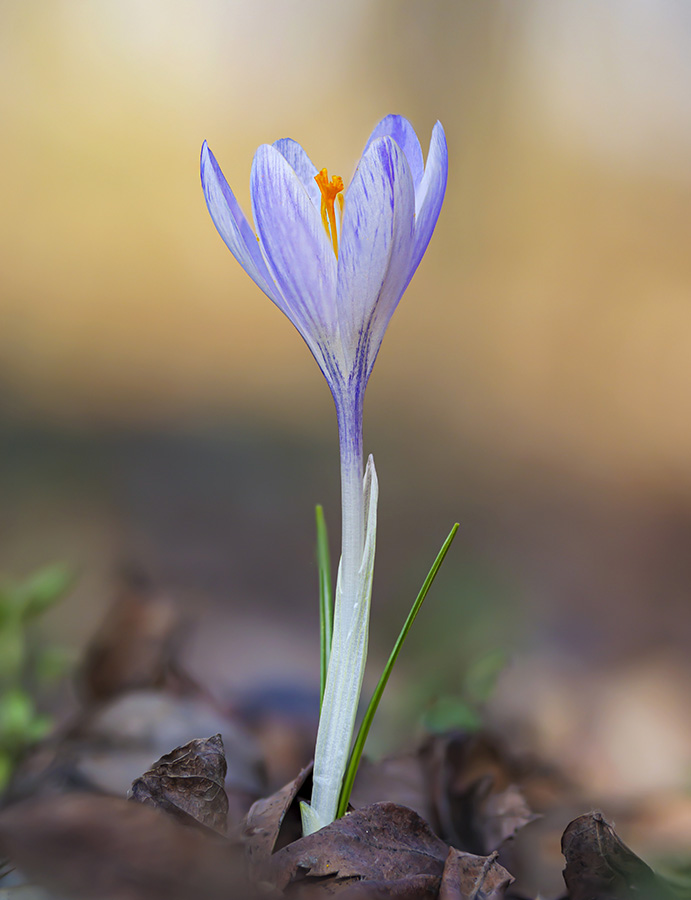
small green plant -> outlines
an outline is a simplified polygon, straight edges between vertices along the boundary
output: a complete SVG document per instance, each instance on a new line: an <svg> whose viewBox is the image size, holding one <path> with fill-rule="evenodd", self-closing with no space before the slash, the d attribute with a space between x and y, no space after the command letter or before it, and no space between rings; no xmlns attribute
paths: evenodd
<svg viewBox="0 0 691 900"><path fill-rule="evenodd" d="M51 719L37 710L35 697L40 687L55 680L64 670L65 658L63 653L53 647L38 648L32 636L33 623L65 594L72 581L72 574L64 565L55 564L41 569L19 582L6 579L0 581L0 792L5 788L16 764L24 751L47 733L51 726Z"/></svg>

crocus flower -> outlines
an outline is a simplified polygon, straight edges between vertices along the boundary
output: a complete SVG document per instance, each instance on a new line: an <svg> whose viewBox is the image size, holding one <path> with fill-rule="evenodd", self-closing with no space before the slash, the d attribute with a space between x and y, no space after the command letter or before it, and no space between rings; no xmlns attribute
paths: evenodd
<svg viewBox="0 0 691 900"><path fill-rule="evenodd" d="M341 459L342 507L342 550L336 589L332 645L315 754L311 807L302 810L305 832L313 831L333 821L351 741L365 662L374 555L378 486L371 456L363 479L362 416L365 389L390 318L422 258L436 224L446 189L448 158L444 130L438 121L434 127L426 164L415 131L405 118L391 114L375 126L347 190L340 177L329 178L326 169L317 170L299 144L288 138L257 148L249 180L256 233L243 213L205 141L201 152L201 176L207 207L222 238L241 266L296 327L314 356L330 388L336 406Z"/></svg>

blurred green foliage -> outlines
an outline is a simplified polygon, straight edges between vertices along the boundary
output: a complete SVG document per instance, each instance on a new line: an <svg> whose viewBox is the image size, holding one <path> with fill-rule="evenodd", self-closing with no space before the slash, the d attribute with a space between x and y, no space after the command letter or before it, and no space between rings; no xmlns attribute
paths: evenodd
<svg viewBox="0 0 691 900"><path fill-rule="evenodd" d="M435 584L435 594L418 618L402 660L402 685L392 706L393 710L387 725L389 734L377 733L373 742L376 754L388 754L417 728L426 733L442 733L448 731L478 731L486 724L486 706L493 696L499 680L506 671L512 658L526 641L525 622L521 615L520 591L514 581L489 560L473 558L461 551L454 553Z"/></svg>
<svg viewBox="0 0 691 900"><path fill-rule="evenodd" d="M423 714L422 723L427 732L441 733L453 730L472 731L479 730L483 724L483 708L494 692L497 680L508 663L507 653L501 649L493 649L482 655L467 666L459 684L457 692L442 694L433 700Z"/></svg>
<svg viewBox="0 0 691 900"><path fill-rule="evenodd" d="M58 601L68 590L72 582L72 573L65 565L55 564L41 569L19 582L8 579L0 580L0 792L4 789L18 760L26 749L46 734L51 726L51 719L38 711L35 697L42 687L53 682L65 671L66 657L57 647L39 647L33 633L35 621Z"/></svg>

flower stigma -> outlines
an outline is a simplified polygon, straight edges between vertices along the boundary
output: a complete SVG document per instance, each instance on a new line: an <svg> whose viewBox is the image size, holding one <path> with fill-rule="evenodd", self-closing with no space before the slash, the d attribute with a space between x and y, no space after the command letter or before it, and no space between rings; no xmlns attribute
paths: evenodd
<svg viewBox="0 0 691 900"><path fill-rule="evenodd" d="M335 176L329 181L327 168L323 168L314 178L322 193L321 210L322 221L327 235L332 242L334 253L338 258L338 240L336 218L334 202L338 197L340 214L343 212L344 198L342 193L344 189L343 179L339 176Z"/></svg>

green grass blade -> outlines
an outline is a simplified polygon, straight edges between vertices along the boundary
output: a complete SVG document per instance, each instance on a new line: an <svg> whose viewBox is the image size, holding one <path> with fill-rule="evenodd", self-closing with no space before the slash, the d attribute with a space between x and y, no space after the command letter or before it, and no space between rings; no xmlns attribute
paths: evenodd
<svg viewBox="0 0 691 900"><path fill-rule="evenodd" d="M322 505L317 505L315 511L317 539L317 557L319 580L320 638L320 710L323 700L328 664L331 651L331 645L333 626L333 596L331 576L331 566L327 531L323 509Z"/></svg>
<svg viewBox="0 0 691 900"><path fill-rule="evenodd" d="M353 746L344 778L340 796L337 817L342 817L346 812L357 772L367 738L380 701L394 665L411 627L440 568L458 530L460 524L456 523L451 530L440 550L419 592L391 653L366 711Z"/></svg>

